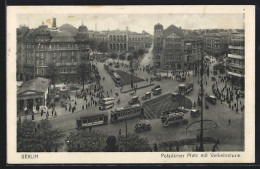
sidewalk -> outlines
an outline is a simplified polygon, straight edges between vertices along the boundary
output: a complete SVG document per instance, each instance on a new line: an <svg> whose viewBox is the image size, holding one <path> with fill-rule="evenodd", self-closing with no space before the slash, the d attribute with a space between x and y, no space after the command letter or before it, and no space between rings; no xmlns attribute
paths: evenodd
<svg viewBox="0 0 260 169"><path fill-rule="evenodd" d="M41 117L41 113L35 113L34 116L34 121L39 121L45 119L46 119L46 113L48 110L49 115L48 118L49 120L61 117L62 116L70 115L73 114L81 112L95 107L98 108L98 105L96 106L93 105L89 107L86 109L86 101L82 98L77 98L74 96L76 95L71 93L71 102L70 102L72 107L75 105L76 109L72 114L72 109L70 112L69 110L69 106L67 106L67 110L66 112L65 107L61 107L61 106L60 102L56 102L55 111L56 109L57 117L54 116L54 112L52 117L52 108L48 109L46 112L45 111ZM30 114L28 115L23 115L21 116L21 120L24 120L25 118L30 119L32 119L32 115ZM91 96L87 95L87 103L90 103L90 97ZM82 110L82 105L84 106L84 110ZM95 97L94 100L98 101L97 97L96 99ZM76 106L75 104L75 100L77 103L77 105ZM20 116L16 117L19 118L19 117Z"/></svg>

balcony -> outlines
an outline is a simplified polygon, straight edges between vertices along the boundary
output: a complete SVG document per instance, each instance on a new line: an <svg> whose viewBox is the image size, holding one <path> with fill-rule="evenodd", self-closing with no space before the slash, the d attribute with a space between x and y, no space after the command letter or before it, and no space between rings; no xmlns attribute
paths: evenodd
<svg viewBox="0 0 260 169"><path fill-rule="evenodd" d="M244 56L235 54L228 54L229 59L230 58L239 59L245 59Z"/></svg>
<svg viewBox="0 0 260 169"><path fill-rule="evenodd" d="M239 77L244 77L244 74L235 73L230 71L228 71L228 75Z"/></svg>
<svg viewBox="0 0 260 169"><path fill-rule="evenodd" d="M237 46L229 45L228 47L229 49L233 49L244 50L244 46Z"/></svg>

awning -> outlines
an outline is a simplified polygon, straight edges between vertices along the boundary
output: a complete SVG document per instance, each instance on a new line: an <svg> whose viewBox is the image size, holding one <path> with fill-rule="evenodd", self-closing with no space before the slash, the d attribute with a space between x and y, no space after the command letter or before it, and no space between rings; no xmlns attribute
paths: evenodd
<svg viewBox="0 0 260 169"><path fill-rule="evenodd" d="M244 77L244 75L242 74L240 74L232 72L228 72L228 75L230 75L238 77Z"/></svg>
<svg viewBox="0 0 260 169"><path fill-rule="evenodd" d="M245 57L240 55L230 54L228 54L228 58L242 59L245 59Z"/></svg>
<svg viewBox="0 0 260 169"><path fill-rule="evenodd" d="M31 95L23 95L17 96L17 100L21 100L34 99L44 97L44 94L35 94Z"/></svg>

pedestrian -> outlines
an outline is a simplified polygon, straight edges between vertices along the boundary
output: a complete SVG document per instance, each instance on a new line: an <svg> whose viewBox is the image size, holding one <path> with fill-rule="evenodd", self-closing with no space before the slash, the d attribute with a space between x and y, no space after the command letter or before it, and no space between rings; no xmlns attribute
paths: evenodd
<svg viewBox="0 0 260 169"><path fill-rule="evenodd" d="M157 152L158 150L158 148L156 142L154 144L154 151Z"/></svg>
<svg viewBox="0 0 260 169"><path fill-rule="evenodd" d="M54 109L52 109L52 117L54 114Z"/></svg>
<svg viewBox="0 0 260 169"><path fill-rule="evenodd" d="M55 119L57 117L57 113L55 109L54 115Z"/></svg>
<svg viewBox="0 0 260 169"><path fill-rule="evenodd" d="M177 144L176 148L176 151L179 152L179 146Z"/></svg>
<svg viewBox="0 0 260 169"><path fill-rule="evenodd" d="M49 114L47 110L46 117L47 120L49 115Z"/></svg>
<svg viewBox="0 0 260 169"><path fill-rule="evenodd" d="M231 108L232 108L232 111L234 109L233 104Z"/></svg>
<svg viewBox="0 0 260 169"><path fill-rule="evenodd" d="M65 105L65 109L67 112L67 105Z"/></svg>
<svg viewBox="0 0 260 169"><path fill-rule="evenodd" d="M121 129L119 129L119 135L121 135Z"/></svg>
<svg viewBox="0 0 260 169"><path fill-rule="evenodd" d="M86 110L88 106L88 105L87 103L86 106Z"/></svg>
<svg viewBox="0 0 260 169"><path fill-rule="evenodd" d="M41 116L43 116L43 109L41 109Z"/></svg>
<svg viewBox="0 0 260 169"><path fill-rule="evenodd" d="M229 125L231 125L231 121L229 117L228 121Z"/></svg>
<svg viewBox="0 0 260 169"><path fill-rule="evenodd" d="M75 105L77 105L77 102L75 100Z"/></svg>
<svg viewBox="0 0 260 169"><path fill-rule="evenodd" d="M213 152L217 151L214 149L216 149L215 145L213 145L212 152Z"/></svg>
<svg viewBox="0 0 260 169"><path fill-rule="evenodd" d="M32 120L34 120L34 112L32 112Z"/></svg>
<svg viewBox="0 0 260 169"><path fill-rule="evenodd" d="M82 110L84 110L84 105L82 105Z"/></svg>

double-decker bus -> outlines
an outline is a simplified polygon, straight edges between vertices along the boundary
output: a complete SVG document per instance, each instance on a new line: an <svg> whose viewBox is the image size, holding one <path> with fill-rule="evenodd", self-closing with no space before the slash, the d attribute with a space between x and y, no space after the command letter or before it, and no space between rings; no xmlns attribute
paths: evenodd
<svg viewBox="0 0 260 169"><path fill-rule="evenodd" d="M88 114L77 117L76 120L77 128L80 129L88 127L92 127L93 126L107 124L108 122L108 114L107 112L91 113L87 112Z"/></svg>
<svg viewBox="0 0 260 169"><path fill-rule="evenodd" d="M188 122L189 121L185 118L184 117L184 113L182 112L175 112L173 113L165 113L161 116L161 120L163 124L164 127L170 127L168 126L181 123L183 124L187 124Z"/></svg>
<svg viewBox="0 0 260 169"><path fill-rule="evenodd" d="M136 104L134 105L123 107L119 109L117 109L113 111L111 111L111 120L110 118L111 123L115 123L120 121L122 120L131 119L129 118L139 117L143 115L143 109L141 105L140 104Z"/></svg>
<svg viewBox="0 0 260 169"><path fill-rule="evenodd" d="M99 100L99 110L105 110L113 107L114 105L114 98L103 98Z"/></svg>

